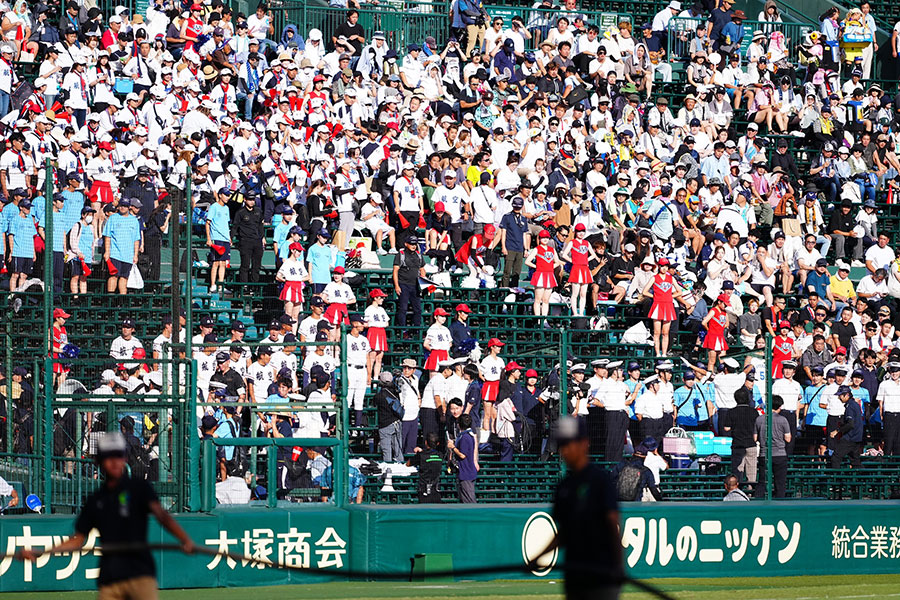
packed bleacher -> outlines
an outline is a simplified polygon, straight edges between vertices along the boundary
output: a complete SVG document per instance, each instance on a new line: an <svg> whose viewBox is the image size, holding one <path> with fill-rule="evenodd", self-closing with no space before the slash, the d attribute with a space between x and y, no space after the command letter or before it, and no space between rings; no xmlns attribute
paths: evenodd
<svg viewBox="0 0 900 600"><path fill-rule="evenodd" d="M128 440L132 476L153 480L174 505L193 507L191 480L220 499L327 500L334 489L332 461L349 459L352 502L528 502L548 500L562 470L550 430L561 414L574 414L588 424L592 454L617 472L648 469L653 483L630 499L721 500L723 476L735 474L741 495L780 498L886 498L895 494L900 450L900 260L897 256L900 127L894 57L878 44L872 5L829 10L813 22L770 0L754 19L729 0L695 4L639 2L487 7L478 2L251 6L152 2L143 12L70 0L60 7L20 2L4 7L0 68L0 175L4 356L0 373L0 476L70 509L97 478L91 460L97 432L120 428ZM343 438L349 457L329 445L234 447L204 440L263 438Z"/></svg>

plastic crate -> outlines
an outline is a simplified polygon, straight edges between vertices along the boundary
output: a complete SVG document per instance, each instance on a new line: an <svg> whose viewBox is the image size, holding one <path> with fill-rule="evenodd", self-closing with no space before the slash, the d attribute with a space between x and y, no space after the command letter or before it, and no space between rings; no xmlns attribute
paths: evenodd
<svg viewBox="0 0 900 600"><path fill-rule="evenodd" d="M709 431L696 431L691 433L695 441L700 440L711 440L715 437L713 432Z"/></svg>
<svg viewBox="0 0 900 600"><path fill-rule="evenodd" d="M692 462L691 458L687 455L678 454L670 455L669 468L672 469L686 469L690 468Z"/></svg>

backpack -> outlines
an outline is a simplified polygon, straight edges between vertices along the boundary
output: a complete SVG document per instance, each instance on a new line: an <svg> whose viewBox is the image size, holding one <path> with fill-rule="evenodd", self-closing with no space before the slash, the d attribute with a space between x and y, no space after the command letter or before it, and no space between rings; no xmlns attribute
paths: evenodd
<svg viewBox="0 0 900 600"><path fill-rule="evenodd" d="M634 464L628 463L620 472L616 481L616 490L618 501L635 501L638 495L638 492L641 486L642 473L641 468Z"/></svg>

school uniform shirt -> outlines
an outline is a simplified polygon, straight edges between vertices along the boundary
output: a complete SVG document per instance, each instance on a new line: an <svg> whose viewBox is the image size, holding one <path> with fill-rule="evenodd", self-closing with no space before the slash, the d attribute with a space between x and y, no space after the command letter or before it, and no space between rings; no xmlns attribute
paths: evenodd
<svg viewBox="0 0 900 600"><path fill-rule="evenodd" d="M900 413L900 382L896 382L889 378L888 380L882 381L878 388L877 396L876 397L884 413Z"/></svg>
<svg viewBox="0 0 900 600"><path fill-rule="evenodd" d="M452 188L442 185L437 187L431 199L434 205L438 202L444 202L445 210L450 216L453 223L460 222L463 206L469 202L469 198L468 194L462 186L456 185Z"/></svg>
<svg viewBox="0 0 900 600"><path fill-rule="evenodd" d="M272 352L269 364L273 369L276 374L283 369L288 369L291 373L292 382L296 385L297 360L297 356L292 353L286 353L283 349L279 349Z"/></svg>
<svg viewBox="0 0 900 600"><path fill-rule="evenodd" d="M803 388L796 380L792 379L778 378L772 384L772 393L773 397L777 395L781 397L784 401L783 410L797 412L803 393Z"/></svg>
<svg viewBox="0 0 900 600"><path fill-rule="evenodd" d="M0 90L8 94L11 94L19 80L11 63L9 63L5 58L0 58Z"/></svg>
<svg viewBox="0 0 900 600"><path fill-rule="evenodd" d="M347 351L347 365L357 367L366 366L368 354L371 349L367 338L362 335L353 336L349 334L346 339Z"/></svg>
<svg viewBox="0 0 900 600"><path fill-rule="evenodd" d="M109 355L114 359L118 361L123 360L132 359L134 350L136 349L143 348L141 341L135 337L128 340L126 340L121 336L116 337L111 344Z"/></svg>
<svg viewBox="0 0 900 600"><path fill-rule="evenodd" d="M87 79L84 73L79 74L73 71L69 71L63 80L61 88L68 91L69 95L66 105L77 110L84 110L88 109L88 88Z"/></svg>
<svg viewBox="0 0 900 600"><path fill-rule="evenodd" d="M734 393L746 382L746 374L742 372L738 373L720 373L713 378L713 383L715 387L715 404L717 408L730 409L736 407L736 402L734 398Z"/></svg>
<svg viewBox="0 0 900 600"><path fill-rule="evenodd" d="M445 407L449 399L449 391L448 378L445 378L442 374L438 373L435 377L431 378L427 384L422 394L421 408L437 409L437 403L434 396L438 396Z"/></svg>
<svg viewBox="0 0 900 600"><path fill-rule="evenodd" d="M498 357L490 356L486 356L479 365L480 372L485 381L499 381L505 369L505 361Z"/></svg>
<svg viewBox="0 0 900 600"><path fill-rule="evenodd" d="M252 387L256 401L261 403L268 395L268 389L275 381L275 372L270 361L267 365L263 365L258 361L251 364L247 369L246 380Z"/></svg>
<svg viewBox="0 0 900 600"><path fill-rule="evenodd" d="M393 189L399 194L400 198L398 210L402 212L418 212L420 200L424 197L422 187L418 180L414 178L410 179L401 176L396 179Z"/></svg>
<svg viewBox="0 0 900 600"><path fill-rule="evenodd" d="M11 149L4 152L0 157L0 169L6 173L7 181L7 189L11 190L19 187L26 188L26 176L30 171L30 158Z"/></svg>
<svg viewBox="0 0 900 600"><path fill-rule="evenodd" d="M314 341L318 330L318 324L324 317L315 318L311 315L302 320L298 325L298 329L297 332L298 336L302 336L302 341Z"/></svg>
<svg viewBox="0 0 900 600"><path fill-rule="evenodd" d="M345 283L330 282L326 286L322 293L324 300L328 303L349 304L352 299L356 299L354 293L351 287Z"/></svg>
<svg viewBox="0 0 900 600"><path fill-rule="evenodd" d="M652 392L648 389L639 395L635 401L635 413L641 415L645 418L656 419L662 419L664 412L664 399L657 393Z"/></svg>
<svg viewBox="0 0 900 600"><path fill-rule="evenodd" d="M336 367L336 362L332 354L326 352L320 355L316 352L308 352L302 366L303 372L308 375L313 367L317 365L321 366L326 374L331 375L334 371Z"/></svg>

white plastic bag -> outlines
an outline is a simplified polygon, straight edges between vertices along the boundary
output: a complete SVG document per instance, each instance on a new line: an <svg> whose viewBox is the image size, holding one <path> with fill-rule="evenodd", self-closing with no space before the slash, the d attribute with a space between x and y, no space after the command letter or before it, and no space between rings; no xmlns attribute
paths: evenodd
<svg viewBox="0 0 900 600"><path fill-rule="evenodd" d="M127 288L135 290L142 290L144 287L144 282L139 270L136 264L133 264L127 282Z"/></svg>

